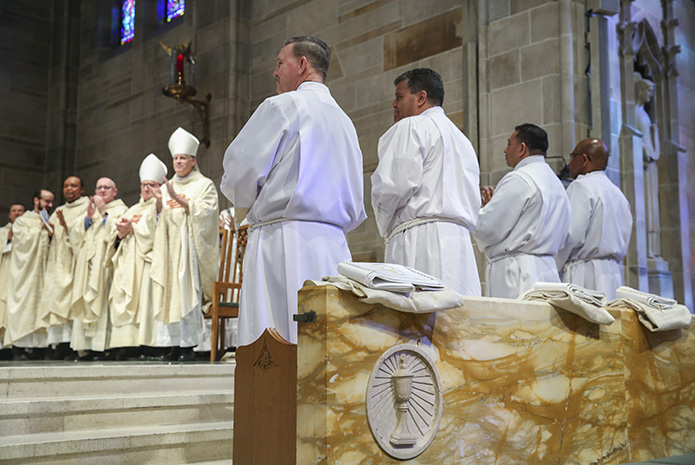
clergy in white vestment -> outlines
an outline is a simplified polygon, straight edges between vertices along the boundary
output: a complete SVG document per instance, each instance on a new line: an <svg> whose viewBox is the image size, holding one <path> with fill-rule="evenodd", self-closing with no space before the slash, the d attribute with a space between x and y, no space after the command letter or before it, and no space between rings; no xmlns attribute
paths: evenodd
<svg viewBox="0 0 695 465"><path fill-rule="evenodd" d="M50 245L44 278L45 284L40 306L40 316L48 326L48 345L62 344L56 352L55 356L67 355L71 335L72 319L70 314L75 262L76 258L83 243L85 228L84 220L89 202L88 197L83 197L84 185L82 179L75 175L67 177L63 185L63 193L66 203L57 208L49 219L49 223L53 225L53 234Z"/></svg>
<svg viewBox="0 0 695 465"><path fill-rule="evenodd" d="M180 347L180 353L176 358L178 349L173 349L169 357L185 361L194 360L193 348L202 342L204 335L203 311L206 311L212 295L212 282L216 279L219 262L218 193L212 181L200 173L197 163L198 138L179 127L169 139L169 149L172 155L175 174L171 180L165 182L165 188L155 190L155 195L162 195L162 209L157 224L150 276L153 281L153 298L156 318L159 322L156 346Z"/></svg>
<svg viewBox="0 0 695 465"><path fill-rule="evenodd" d="M486 272L486 296L516 299L537 282L560 282L555 257L564 241L570 225L570 207L566 192L561 182L544 160L548 145L547 135L544 130L532 124L523 124L516 127L514 132L509 138L505 153L507 165L514 169L502 178L495 189L487 188L483 190L483 207L480 212L474 236L481 251L485 253L488 261Z"/></svg>
<svg viewBox="0 0 695 465"><path fill-rule="evenodd" d="M149 154L141 164L139 172L141 193L139 202L131 207L116 225L116 233L113 239L113 247L117 247L112 259L114 271L109 298L110 320L112 324L109 343L109 347L156 346L157 329L152 298L152 281L150 276L157 215L157 203L162 210L162 197L156 198L154 193L167 173L167 167L155 154Z"/></svg>
<svg viewBox="0 0 695 465"><path fill-rule="evenodd" d="M47 347L46 323L39 318L40 298L45 287L44 274L48 253L50 236L53 232L53 227L47 224L50 212L53 208L54 194L46 189L39 189L33 196L34 207L16 220L13 225L13 249L10 265L11 272L8 277L7 310L7 323L4 341L5 345L12 345L15 358L31 358L26 349Z"/></svg>
<svg viewBox="0 0 695 465"><path fill-rule="evenodd" d="M109 266L113 251L109 246L115 230L115 226L128 208L122 200L116 198L118 190L114 181L106 176L97 180L94 196L90 197L84 220L85 233L82 246L77 256L75 266L71 313L73 324L71 343L72 350L103 352L108 348L107 344L109 328L108 299L113 269ZM90 359L101 355L89 354L85 358Z"/></svg>
<svg viewBox="0 0 695 465"><path fill-rule="evenodd" d="M10 222L0 228L0 348L3 348L3 337L6 325L7 318L6 313L6 302L8 290L8 282L13 243L14 226L15 220L25 213L25 205L18 203L12 203L10 206L9 216Z"/></svg>
<svg viewBox="0 0 695 465"><path fill-rule="evenodd" d="M372 204L379 232L387 241L385 261L409 266L441 279L446 286L464 295L480 296L481 288L470 233L475 227L481 204L479 185L479 166L473 146L465 135L449 119L442 108L444 90L441 78L435 71L425 68L418 68L406 72L396 78L395 98L393 102L395 124L380 138L378 145L379 164L372 176Z"/></svg>
<svg viewBox="0 0 695 465"><path fill-rule="evenodd" d="M616 299L616 289L624 284L623 272L620 263L626 255L632 230L632 218L629 202L617 186L612 183L605 173L609 154L606 146L601 139L591 138L579 142L571 154L569 164L571 176L575 179L567 189L571 210L570 228L563 248L558 255L558 265L561 269L563 282L577 284L586 288L602 291L610 301Z"/></svg>
<svg viewBox="0 0 695 465"><path fill-rule="evenodd" d="M297 293L305 280L336 274L338 263L352 258L344 235L364 221L362 155L354 125L331 95L324 82L330 59L330 50L324 42L312 37L305 36L289 38L278 54L274 74L278 95L266 99L256 110L226 151L221 190L234 205L236 225L246 210L250 228L245 258L239 317L239 346L248 345L258 339L266 328L275 328L284 339L297 343L297 327L291 316L297 313Z"/></svg>

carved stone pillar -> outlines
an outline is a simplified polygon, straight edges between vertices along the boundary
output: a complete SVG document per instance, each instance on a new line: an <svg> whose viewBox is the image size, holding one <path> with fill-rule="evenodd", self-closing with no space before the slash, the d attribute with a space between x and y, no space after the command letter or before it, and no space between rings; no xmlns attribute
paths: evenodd
<svg viewBox="0 0 695 465"><path fill-rule="evenodd" d="M642 135L636 128L634 80L634 62L635 52L632 42L633 32L637 24L631 21L632 15L631 8L632 0L622 0L621 5L618 31L620 61L622 125L620 133L621 181L622 189L631 205L633 218L633 228L628 253L625 259L625 279L626 285L643 290L649 290L647 264L647 246L643 166Z"/></svg>
<svg viewBox="0 0 695 465"><path fill-rule="evenodd" d="M690 227L689 222L687 193L694 189L692 180L687 179L687 154L680 144L679 103L676 62L675 56L680 52L680 46L676 44L675 29L678 25L678 19L674 16L673 0L662 0L663 19L661 23L664 41L662 49L663 60L662 103L658 109L663 113L659 115L662 126L661 138L662 156L659 162L659 177L660 197L662 208L662 255L669 262L673 276L674 297L693 311L693 298L691 274Z"/></svg>

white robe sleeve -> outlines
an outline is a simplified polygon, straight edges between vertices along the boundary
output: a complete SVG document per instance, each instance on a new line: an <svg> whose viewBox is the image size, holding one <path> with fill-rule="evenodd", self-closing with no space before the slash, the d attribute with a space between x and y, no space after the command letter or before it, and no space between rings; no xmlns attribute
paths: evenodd
<svg viewBox="0 0 695 465"><path fill-rule="evenodd" d="M235 208L251 208L272 167L276 162L276 154L280 152L287 139L289 120L281 108L269 99L261 104L226 150L223 162L224 173L220 186L222 193L231 201Z"/></svg>
<svg viewBox="0 0 695 465"><path fill-rule="evenodd" d="M378 145L379 165L371 177L372 185L372 205L379 232L382 237L387 236L390 232L389 228L398 210L406 205L413 194L422 184L424 161L423 146L411 120L405 119L395 125L380 138Z"/></svg>
<svg viewBox="0 0 695 465"><path fill-rule="evenodd" d="M521 176L516 175L512 172L505 176L497 186L489 203L481 209L474 235L481 251L492 245L498 244L508 236L525 210L528 203L531 199L532 189Z"/></svg>
<svg viewBox="0 0 695 465"><path fill-rule="evenodd" d="M578 182L572 182L566 191L569 199L571 215L570 227L563 246L559 252L556 259L559 270L564 264L570 256L573 250L582 247L585 243L590 224L592 211L595 201L591 196L591 192Z"/></svg>

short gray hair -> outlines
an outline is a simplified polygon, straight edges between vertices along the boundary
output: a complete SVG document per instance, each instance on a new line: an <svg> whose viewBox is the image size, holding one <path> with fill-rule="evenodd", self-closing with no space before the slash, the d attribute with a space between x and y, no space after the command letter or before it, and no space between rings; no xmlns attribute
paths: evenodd
<svg viewBox="0 0 695 465"><path fill-rule="evenodd" d="M320 39L310 36L296 36L290 38L285 41L284 46L293 44L293 53L296 58L306 57L311 66L317 71L321 72L325 80L329 66L331 55L331 51L327 44Z"/></svg>

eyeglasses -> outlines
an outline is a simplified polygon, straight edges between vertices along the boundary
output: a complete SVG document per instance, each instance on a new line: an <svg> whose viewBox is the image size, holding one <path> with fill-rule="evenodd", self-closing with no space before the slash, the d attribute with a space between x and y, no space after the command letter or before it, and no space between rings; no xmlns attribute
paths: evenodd
<svg viewBox="0 0 695 465"><path fill-rule="evenodd" d="M588 161L591 161L591 159L588 154L583 153L579 153L571 152L569 155L571 161L574 157L579 156L586 155Z"/></svg>
<svg viewBox="0 0 695 465"><path fill-rule="evenodd" d="M96 186L96 189L94 190L109 190L115 188L112 186Z"/></svg>
<svg viewBox="0 0 695 465"><path fill-rule="evenodd" d="M155 188L156 184L157 183L151 182L143 182L145 183L141 183L141 187L144 188Z"/></svg>

